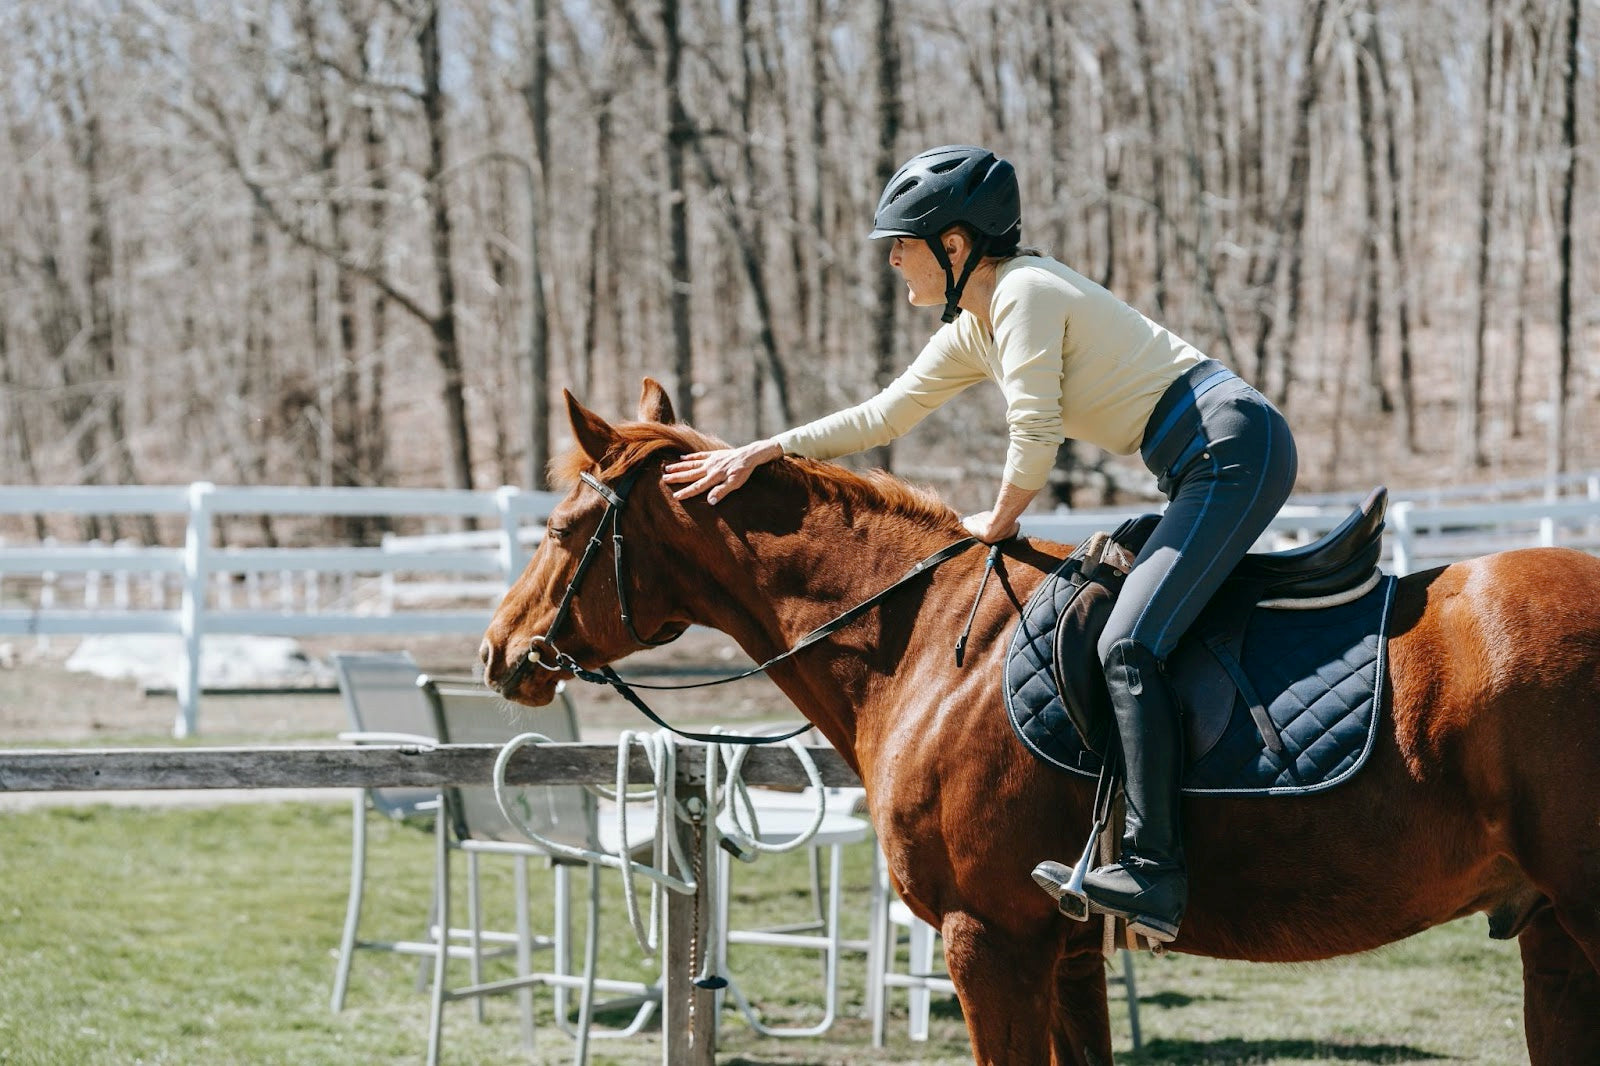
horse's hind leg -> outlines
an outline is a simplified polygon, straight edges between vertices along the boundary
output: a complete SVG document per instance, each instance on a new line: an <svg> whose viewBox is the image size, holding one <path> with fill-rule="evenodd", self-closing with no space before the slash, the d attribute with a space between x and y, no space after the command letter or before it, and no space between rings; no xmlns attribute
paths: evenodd
<svg viewBox="0 0 1600 1066"><path fill-rule="evenodd" d="M1518 937L1523 961L1525 1030L1531 1066L1589 1066L1600 1061L1600 973L1592 960L1600 943L1580 944L1561 921L1556 911L1548 908L1537 915Z"/></svg>

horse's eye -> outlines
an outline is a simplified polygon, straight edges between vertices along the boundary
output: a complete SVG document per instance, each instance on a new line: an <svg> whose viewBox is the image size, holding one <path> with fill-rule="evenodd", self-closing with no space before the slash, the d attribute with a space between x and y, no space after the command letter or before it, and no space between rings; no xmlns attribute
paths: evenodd
<svg viewBox="0 0 1600 1066"><path fill-rule="evenodd" d="M552 525L547 526L547 535L558 541L564 540L569 532L569 528L565 526Z"/></svg>

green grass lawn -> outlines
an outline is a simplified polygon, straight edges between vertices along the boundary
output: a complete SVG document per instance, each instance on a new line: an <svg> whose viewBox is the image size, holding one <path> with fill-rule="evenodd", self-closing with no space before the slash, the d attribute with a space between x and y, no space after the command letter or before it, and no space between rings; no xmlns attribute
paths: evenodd
<svg viewBox="0 0 1600 1066"><path fill-rule="evenodd" d="M271 803L203 809L58 808L0 814L0 1063L12 1066L416 1063L426 1045L426 995L417 990L415 959L358 952L345 1012L333 1015L327 1007L348 878L349 806ZM1515 946L1489 941L1480 918L1459 922L1374 954L1310 966L1270 966L1142 956L1137 971L1145 1049L1129 1054L1127 1018L1114 987L1113 1024L1121 1063L1523 1063L1519 973ZM719 1062L748 1064L959 1063L970 1062L960 1015L951 1002L936 1002L933 1039L923 1046L906 1040L904 994L897 994L887 1049L871 1051L864 1017L865 967L860 955L845 957L842 1020L825 1039L759 1040L734 1014L725 1015ZM428 907L432 837L416 828L373 820L364 936L416 938ZM803 1024L820 1011L820 964L807 956L771 949L735 948L730 969L778 1023ZM736 870L733 921L749 926L793 916L806 906L804 857L779 855ZM498 999L481 1026L467 1002L446 1007L446 1063L523 1062L513 999ZM620 880L609 875L603 969L626 978L649 975L620 909ZM869 852L861 847L848 859L847 936L865 936ZM599 1043L592 1061L642 1065L661 1061L654 1029L630 1041ZM509 925L510 865L485 858L485 902L490 924ZM571 1042L552 1028L550 995L539 991L540 1062L568 1062ZM549 873L536 871L535 899L548 899ZM464 893L457 892L457 924L464 924Z"/></svg>

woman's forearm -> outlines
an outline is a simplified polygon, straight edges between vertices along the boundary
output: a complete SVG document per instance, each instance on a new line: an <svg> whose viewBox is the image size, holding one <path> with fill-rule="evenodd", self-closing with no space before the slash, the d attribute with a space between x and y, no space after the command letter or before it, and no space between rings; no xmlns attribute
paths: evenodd
<svg viewBox="0 0 1600 1066"><path fill-rule="evenodd" d="M1021 516L1040 493L1041 489L1022 489L1008 482L1002 482L992 513L994 527L1008 530L1017 525Z"/></svg>

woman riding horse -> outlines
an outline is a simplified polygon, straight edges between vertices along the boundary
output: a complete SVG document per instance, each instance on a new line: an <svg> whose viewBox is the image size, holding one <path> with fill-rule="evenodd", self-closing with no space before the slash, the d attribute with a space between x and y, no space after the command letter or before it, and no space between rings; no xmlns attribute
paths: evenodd
<svg viewBox="0 0 1600 1066"><path fill-rule="evenodd" d="M744 484L756 467L787 454L826 459L865 450L895 439L965 388L986 378L999 386L1006 400L1009 447L994 507L963 519L971 535L990 544L1015 536L1019 518L1045 484L1059 446L1069 435L1123 456L1138 451L1171 503L1140 553L1098 644L1124 760L1127 809L1121 859L1088 873L1083 888L1096 908L1126 918L1134 931L1166 943L1176 938L1188 896L1178 801L1182 728L1162 664L1216 590L1266 527L1293 488L1297 466L1294 440L1282 415L1254 388L1102 287L1040 251L1020 248L1020 197L1013 165L978 146L943 146L916 155L899 169L882 193L869 238L890 238L889 264L903 275L912 306L943 306L943 324L899 379L864 403L743 447L691 453L664 468L679 500L705 493L713 505ZM1071 871L1063 863L1043 862L1034 879L1059 901Z"/></svg>

